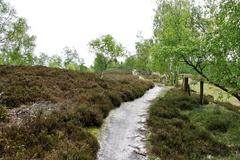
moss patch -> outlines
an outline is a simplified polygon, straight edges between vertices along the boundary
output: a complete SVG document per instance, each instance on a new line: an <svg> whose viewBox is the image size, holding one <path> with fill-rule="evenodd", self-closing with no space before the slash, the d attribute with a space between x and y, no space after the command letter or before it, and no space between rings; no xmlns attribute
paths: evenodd
<svg viewBox="0 0 240 160"><path fill-rule="evenodd" d="M98 139L100 135L100 128L92 127L91 128L87 128L87 131L91 134Z"/></svg>

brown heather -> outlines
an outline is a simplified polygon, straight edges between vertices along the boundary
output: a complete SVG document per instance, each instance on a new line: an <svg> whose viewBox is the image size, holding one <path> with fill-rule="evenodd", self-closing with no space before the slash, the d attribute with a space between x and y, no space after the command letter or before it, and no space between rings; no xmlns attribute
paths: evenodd
<svg viewBox="0 0 240 160"><path fill-rule="evenodd" d="M21 66L0 66L0 92L2 95L0 98L0 106L6 106L8 110L17 108L23 105L30 105L34 103L47 102L57 104L57 108L49 114L44 114L44 110L33 117L29 117L25 118L21 125L3 125L7 122L2 122L0 137L0 159L72 159L91 160L95 159L99 146L96 138L87 132L86 127L92 127L99 126L103 123L103 119L107 116L110 110L119 106L122 102L132 100L143 95L145 91L153 87L152 83L140 80L136 77L129 74L119 73L104 73L103 79L98 74L88 73L82 73L61 69L57 69L38 66L33 67Z"/></svg>

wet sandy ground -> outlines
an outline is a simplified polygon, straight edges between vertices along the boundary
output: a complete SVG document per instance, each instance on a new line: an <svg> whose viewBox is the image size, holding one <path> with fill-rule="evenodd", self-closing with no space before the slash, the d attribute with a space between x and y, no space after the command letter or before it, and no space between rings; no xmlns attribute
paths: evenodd
<svg viewBox="0 0 240 160"><path fill-rule="evenodd" d="M148 115L147 113L148 109L151 104L153 100L161 94L166 92L167 90L165 87L155 86L154 88L146 92L144 96L131 102L122 103L120 107L110 112L109 116L106 119L102 127L100 136L99 141L101 147L98 154L98 160L147 160L147 155L145 145L145 136L146 132L145 123Z"/></svg>

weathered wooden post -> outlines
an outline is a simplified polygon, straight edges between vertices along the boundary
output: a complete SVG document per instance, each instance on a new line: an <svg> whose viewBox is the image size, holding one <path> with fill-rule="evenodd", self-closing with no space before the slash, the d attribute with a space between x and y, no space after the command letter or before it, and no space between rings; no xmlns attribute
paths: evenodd
<svg viewBox="0 0 240 160"><path fill-rule="evenodd" d="M203 105L204 103L204 82L202 79L200 82L200 104Z"/></svg>
<svg viewBox="0 0 240 160"><path fill-rule="evenodd" d="M184 80L184 90L187 94L188 90L188 86L189 84L188 81L189 83L188 77L185 77Z"/></svg>

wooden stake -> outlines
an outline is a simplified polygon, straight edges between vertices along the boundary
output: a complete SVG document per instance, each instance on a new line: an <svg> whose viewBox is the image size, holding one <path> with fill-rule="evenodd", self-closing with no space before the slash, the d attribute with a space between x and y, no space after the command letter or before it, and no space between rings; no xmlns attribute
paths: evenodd
<svg viewBox="0 0 240 160"><path fill-rule="evenodd" d="M184 80L184 90L187 94L188 90L188 77L185 77Z"/></svg>

